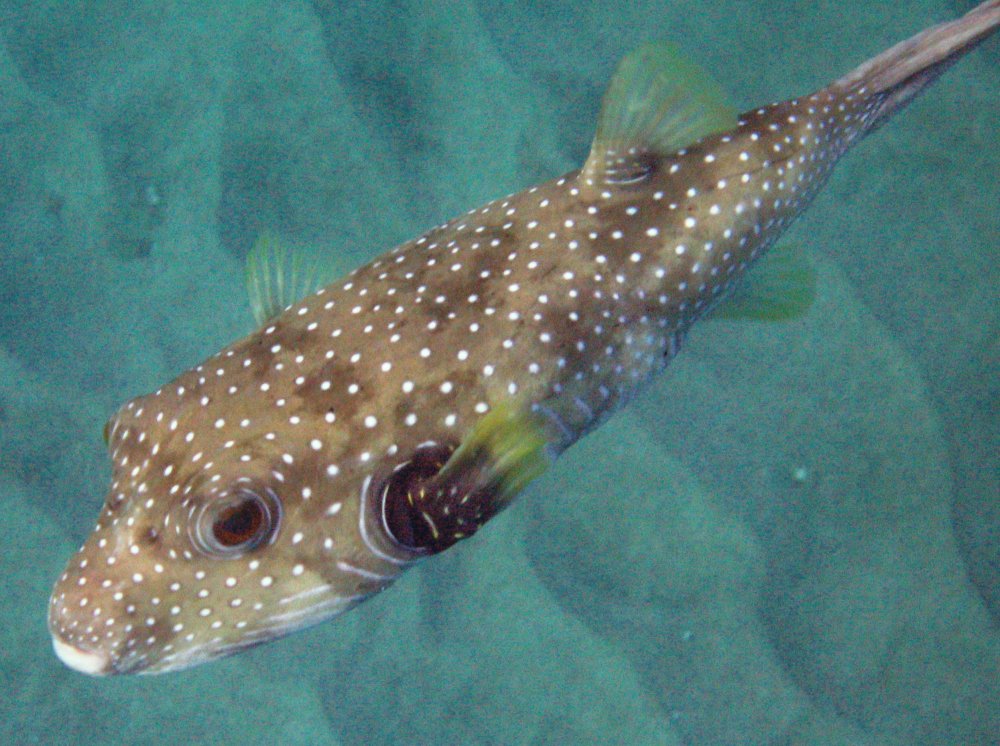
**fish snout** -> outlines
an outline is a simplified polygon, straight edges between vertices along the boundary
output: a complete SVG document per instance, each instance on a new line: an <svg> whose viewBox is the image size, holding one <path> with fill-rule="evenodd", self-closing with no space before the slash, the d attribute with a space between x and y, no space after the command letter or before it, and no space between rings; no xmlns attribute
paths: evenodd
<svg viewBox="0 0 1000 746"><path fill-rule="evenodd" d="M128 636L119 613L121 607L113 598L117 591L113 588L103 588L85 573L67 574L58 581L50 598L48 621L54 651L62 662L72 669L89 675L100 676L120 673L124 669L121 660Z"/></svg>
<svg viewBox="0 0 1000 746"><path fill-rule="evenodd" d="M57 585L50 602L49 625L54 651L61 661L71 669L90 675L99 676L114 673L114 665L105 632L102 628L101 611L98 605L89 610L90 600L83 592L72 592Z"/></svg>
<svg viewBox="0 0 1000 746"><path fill-rule="evenodd" d="M107 651L99 650L87 650L62 640L57 633L53 632L52 642L54 651L59 659L68 667L78 672L94 676L105 676L115 672L113 661Z"/></svg>

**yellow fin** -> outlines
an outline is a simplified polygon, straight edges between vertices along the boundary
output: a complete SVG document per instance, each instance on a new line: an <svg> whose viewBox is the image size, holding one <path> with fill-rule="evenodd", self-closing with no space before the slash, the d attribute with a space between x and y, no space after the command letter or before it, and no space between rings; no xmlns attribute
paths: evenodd
<svg viewBox="0 0 1000 746"><path fill-rule="evenodd" d="M477 422L464 440L456 446L432 442L425 443L403 464L396 468L381 489L383 524L396 542L410 549L427 553L437 553L470 536L501 510L532 480L543 473L549 464L543 422L521 403L502 402Z"/></svg>
<svg viewBox="0 0 1000 746"><path fill-rule="evenodd" d="M251 310L257 324L262 325L277 316L286 308L318 288L317 262L292 249L288 249L270 232L262 232L247 255L246 266L246 281Z"/></svg>
<svg viewBox="0 0 1000 746"><path fill-rule="evenodd" d="M685 58L675 45L663 43L650 43L637 48L620 62L605 94L594 141L583 174L596 182L625 183L642 179L650 172L650 158L679 150L708 135L733 128L737 125L737 113L720 86L702 69Z"/></svg>
<svg viewBox="0 0 1000 746"><path fill-rule="evenodd" d="M542 474L548 467L549 459L545 451L547 443L541 419L521 404L505 400L498 404L476 424L445 465L438 476L438 480L446 480L459 472L475 468L479 473L478 486L494 493L493 500L500 510L530 482Z"/></svg>
<svg viewBox="0 0 1000 746"><path fill-rule="evenodd" d="M815 299L816 287L816 272L802 247L795 244L784 244L773 248L748 274L732 296L721 304L710 317L716 319L770 321L784 321L799 318L805 315Z"/></svg>

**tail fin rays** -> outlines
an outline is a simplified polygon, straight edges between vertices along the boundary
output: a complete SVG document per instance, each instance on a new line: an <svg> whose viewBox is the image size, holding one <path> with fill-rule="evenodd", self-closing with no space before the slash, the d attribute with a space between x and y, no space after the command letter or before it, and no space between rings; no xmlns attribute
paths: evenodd
<svg viewBox="0 0 1000 746"><path fill-rule="evenodd" d="M1000 0L991 0L981 4L961 18L932 27L898 44L863 64L834 83L831 87L843 90L864 89L865 95L882 97L877 110L870 115L867 131L871 131L907 104L959 59L1000 28Z"/></svg>

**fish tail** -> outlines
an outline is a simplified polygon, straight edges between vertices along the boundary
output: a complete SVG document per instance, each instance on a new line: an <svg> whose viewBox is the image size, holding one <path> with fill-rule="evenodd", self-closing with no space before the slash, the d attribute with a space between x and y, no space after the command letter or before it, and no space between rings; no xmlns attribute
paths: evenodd
<svg viewBox="0 0 1000 746"><path fill-rule="evenodd" d="M934 26L898 44L864 63L834 83L830 88L839 92L862 91L865 97L876 103L866 119L866 126L857 134L864 135L875 129L917 96L953 64L977 46L1000 27L1000 0L991 0L981 4L960 18Z"/></svg>

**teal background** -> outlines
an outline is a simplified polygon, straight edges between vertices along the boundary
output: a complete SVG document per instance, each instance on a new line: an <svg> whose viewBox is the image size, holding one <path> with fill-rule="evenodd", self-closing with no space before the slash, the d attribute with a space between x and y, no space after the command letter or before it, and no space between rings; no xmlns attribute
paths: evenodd
<svg viewBox="0 0 1000 746"><path fill-rule="evenodd" d="M810 92L897 41L974 5L940 0L830 2L693 0L619 2L388 3L5 0L0 1L0 466L0 743L175 744L997 744L1000 731L1000 177L1000 39L992 39L847 158L789 238L808 250L820 273L818 303L805 319L778 325L704 322L669 371L624 413L575 448L487 530L405 576L396 587L343 618L240 656L172 676L94 680L64 669L52 653L44 619L50 586L94 521L110 474L100 435L104 420L123 400L154 388L252 328L241 275L245 252L262 229L323 258L339 273L463 210L575 167L585 158L603 88L618 58L647 39L673 39L723 83L741 109Z"/></svg>

